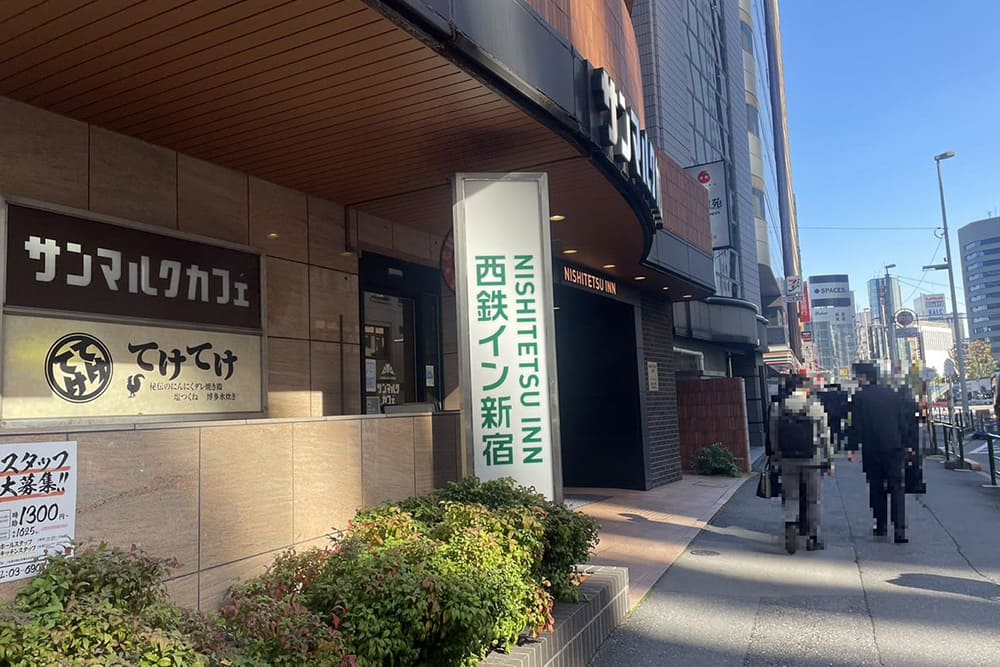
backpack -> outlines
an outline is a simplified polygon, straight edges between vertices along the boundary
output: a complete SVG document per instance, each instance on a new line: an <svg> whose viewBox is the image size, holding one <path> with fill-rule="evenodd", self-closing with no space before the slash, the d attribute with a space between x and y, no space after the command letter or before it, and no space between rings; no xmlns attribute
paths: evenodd
<svg viewBox="0 0 1000 667"><path fill-rule="evenodd" d="M777 436L778 440L778 448L783 458L792 459L812 459L816 450L814 435L814 422L813 418L798 411L793 411L782 409L778 422Z"/></svg>

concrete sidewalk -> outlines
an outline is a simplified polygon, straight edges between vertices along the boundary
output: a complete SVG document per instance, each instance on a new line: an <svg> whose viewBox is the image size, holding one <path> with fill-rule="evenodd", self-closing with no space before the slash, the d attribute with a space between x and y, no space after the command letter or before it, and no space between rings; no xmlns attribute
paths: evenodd
<svg viewBox="0 0 1000 667"><path fill-rule="evenodd" d="M597 667L764 665L888 665L893 666L1000 665L1000 490L982 488L980 473L947 470L934 458L925 461L928 495L907 497L909 544L899 545L871 535L872 522L861 464L838 461L837 476L825 480L823 518L827 550L786 555L783 546L780 501L755 498L755 483L747 481L661 578L629 621L616 631L591 664Z"/></svg>
<svg viewBox="0 0 1000 667"><path fill-rule="evenodd" d="M725 504L747 478L713 477L687 475L680 481L648 491L590 488L565 488L566 504L598 519L601 525L600 542L589 562L594 565L626 566L629 571L629 609L634 609L657 581L685 550L706 524Z"/></svg>

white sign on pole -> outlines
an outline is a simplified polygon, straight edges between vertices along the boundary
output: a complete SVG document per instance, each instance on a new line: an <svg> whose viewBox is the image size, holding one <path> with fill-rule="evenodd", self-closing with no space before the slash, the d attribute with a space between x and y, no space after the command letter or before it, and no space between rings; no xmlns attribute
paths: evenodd
<svg viewBox="0 0 1000 667"><path fill-rule="evenodd" d="M485 481L509 476L553 500L561 497L558 420L547 176L539 173L456 174L454 210L458 308L463 392L463 426L474 457L476 475Z"/></svg>
<svg viewBox="0 0 1000 667"><path fill-rule="evenodd" d="M711 163L689 167L685 169L708 191L709 207L709 217L713 248L731 247L732 243L730 232L730 217L728 213L728 197L726 181L725 161L719 161Z"/></svg>
<svg viewBox="0 0 1000 667"><path fill-rule="evenodd" d="M787 276L785 280L786 282L786 286L785 295L786 301L794 302L798 302L802 300L803 292L803 282L800 276Z"/></svg>
<svg viewBox="0 0 1000 667"><path fill-rule="evenodd" d="M77 442L50 442L46 443L24 443L0 445L0 583L31 577L38 573L48 555L70 555L75 532L77 457Z"/></svg>

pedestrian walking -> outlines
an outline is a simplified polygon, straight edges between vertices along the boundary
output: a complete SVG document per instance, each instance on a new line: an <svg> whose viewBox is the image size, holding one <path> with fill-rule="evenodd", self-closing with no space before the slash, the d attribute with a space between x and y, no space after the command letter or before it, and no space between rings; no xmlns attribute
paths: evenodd
<svg viewBox="0 0 1000 667"><path fill-rule="evenodd" d="M1000 375L996 375L992 378L993 400L992 406L994 419L997 425L993 428L1000 428Z"/></svg>
<svg viewBox="0 0 1000 667"><path fill-rule="evenodd" d="M807 536L807 550L816 550L825 548L821 535L820 526L823 474L833 474L832 453L826 414L821 404L811 395L812 387L807 379L791 375L787 381L788 393L771 412L769 429L775 463L780 464L786 551L796 553L799 534Z"/></svg>
<svg viewBox="0 0 1000 667"><path fill-rule="evenodd" d="M834 383L826 386L823 390L818 393L818 397L827 415L831 443L835 451L840 451L843 437L843 427L847 417L848 401L848 393L838 384Z"/></svg>
<svg viewBox="0 0 1000 667"><path fill-rule="evenodd" d="M893 522L895 543L906 543L904 469L906 453L906 441L912 430L906 414L913 418L907 402L895 389L878 382L878 369L874 364L861 362L853 366L860 390L852 397L849 410L848 459L852 463L860 446L863 467L869 487L869 498L874 520L873 535L886 536L889 518ZM886 508L889 499L891 509Z"/></svg>

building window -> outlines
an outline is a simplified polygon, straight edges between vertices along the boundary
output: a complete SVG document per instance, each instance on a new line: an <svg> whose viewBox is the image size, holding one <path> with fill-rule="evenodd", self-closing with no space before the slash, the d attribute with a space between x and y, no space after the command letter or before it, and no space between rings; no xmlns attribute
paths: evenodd
<svg viewBox="0 0 1000 667"><path fill-rule="evenodd" d="M720 296L736 298L741 298L740 258L737 252L730 247L715 251L716 288Z"/></svg>
<svg viewBox="0 0 1000 667"><path fill-rule="evenodd" d="M971 297L970 301L972 302L976 302L983 301L987 299L988 295L982 294Z"/></svg>
<svg viewBox="0 0 1000 667"><path fill-rule="evenodd" d="M982 246L996 243L1000 243L1000 237L991 237L989 238L971 242L965 245L964 251L973 250Z"/></svg>
<svg viewBox="0 0 1000 667"><path fill-rule="evenodd" d="M982 312L987 310L989 306L985 305L979 305L972 308L972 312Z"/></svg>
<svg viewBox="0 0 1000 667"><path fill-rule="evenodd" d="M765 193L761 190L754 187L752 191L753 199L754 213L755 217L763 220L767 220L766 213L766 206Z"/></svg>
<svg viewBox="0 0 1000 667"><path fill-rule="evenodd" d="M747 114L748 132L758 137L760 136L760 122L758 109L749 103L746 105L747 109Z"/></svg>
<svg viewBox="0 0 1000 667"><path fill-rule="evenodd" d="M741 22L742 45L743 49L749 53L753 54L753 34L752 29L748 24Z"/></svg>

